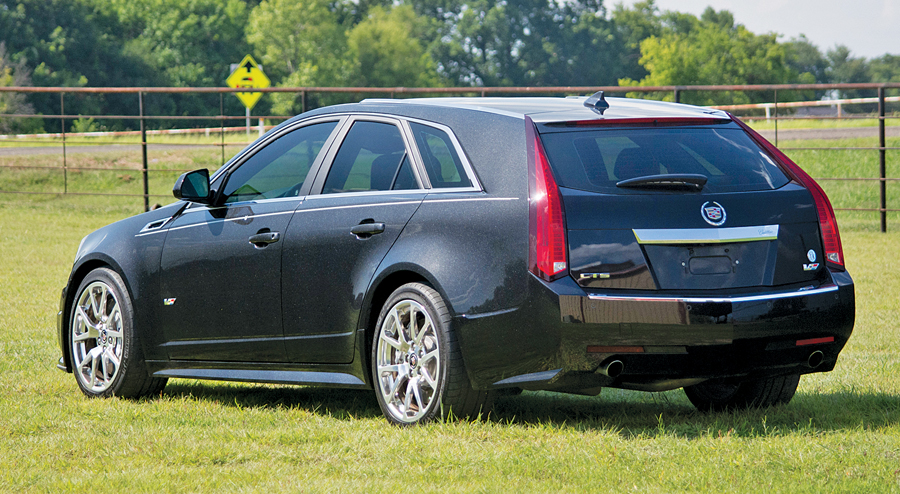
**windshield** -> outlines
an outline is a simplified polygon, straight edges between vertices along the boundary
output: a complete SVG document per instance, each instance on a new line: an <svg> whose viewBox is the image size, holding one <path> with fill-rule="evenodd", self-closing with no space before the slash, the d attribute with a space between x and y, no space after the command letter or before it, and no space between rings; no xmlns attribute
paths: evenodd
<svg viewBox="0 0 900 494"><path fill-rule="evenodd" d="M660 128L594 129L544 133L541 138L558 183L564 187L606 193L634 193L635 189L625 190L616 187L616 182L642 176L666 174L699 174L708 177L704 192L729 192L777 189L790 181L770 157L739 128L692 127L688 128Z"/></svg>

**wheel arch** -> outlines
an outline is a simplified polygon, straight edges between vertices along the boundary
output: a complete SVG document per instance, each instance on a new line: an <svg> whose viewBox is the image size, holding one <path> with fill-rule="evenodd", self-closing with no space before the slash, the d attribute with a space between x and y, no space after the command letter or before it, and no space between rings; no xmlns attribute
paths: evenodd
<svg viewBox="0 0 900 494"><path fill-rule="evenodd" d="M390 270L383 271L376 276L368 291L360 316L360 322L359 327L365 329L364 335L365 341L361 347L363 351L362 359L367 381L371 379L369 372L373 338L379 314L383 305L396 289L408 283L422 283L436 289L446 303L446 294L435 280L433 276L420 266L409 263L394 265ZM448 308L452 311L451 305L447 303Z"/></svg>
<svg viewBox="0 0 900 494"><path fill-rule="evenodd" d="M112 259L105 256L97 256L86 259L73 269L68 282L64 302L61 308L62 312L58 334L59 341L63 354L63 363L67 372L72 373L73 367L71 350L67 342L67 337L69 330L70 319L69 315L80 284L92 271L102 268L110 269L118 274L124 282L130 298L134 300L132 289L120 266Z"/></svg>

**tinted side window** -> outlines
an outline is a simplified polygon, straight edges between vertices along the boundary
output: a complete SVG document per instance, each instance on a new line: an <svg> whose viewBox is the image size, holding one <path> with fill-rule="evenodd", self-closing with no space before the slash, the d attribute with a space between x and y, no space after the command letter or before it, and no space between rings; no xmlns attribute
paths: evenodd
<svg viewBox="0 0 900 494"><path fill-rule="evenodd" d="M301 188L311 167L337 122L325 122L299 128L280 137L257 152L232 173L225 186L226 203L254 200L296 196Z"/></svg>
<svg viewBox="0 0 900 494"><path fill-rule="evenodd" d="M387 123L359 121L353 124L336 155L323 187L323 194L380 190L417 189L418 185L409 164L406 148L398 127Z"/></svg>
<svg viewBox="0 0 900 494"><path fill-rule="evenodd" d="M415 123L410 123L418 147L425 165L426 170L433 188L470 187L471 183L466 174L461 161L450 138L444 131L431 127Z"/></svg>
<svg viewBox="0 0 900 494"><path fill-rule="evenodd" d="M644 176L662 174L701 174L708 177L704 192L729 192L747 190L766 190L779 188L789 181L773 160L739 128L675 128L645 128L555 132L542 134L541 138L559 186L608 193L631 193L615 186L618 181Z"/></svg>

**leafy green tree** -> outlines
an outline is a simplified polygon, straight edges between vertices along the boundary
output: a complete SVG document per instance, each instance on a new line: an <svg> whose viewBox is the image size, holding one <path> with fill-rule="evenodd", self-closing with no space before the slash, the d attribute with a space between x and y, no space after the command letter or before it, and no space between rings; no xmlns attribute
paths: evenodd
<svg viewBox="0 0 900 494"><path fill-rule="evenodd" d="M121 35L127 40L123 49L151 62L155 70L164 75L167 82L174 86L221 86L230 72L229 64L238 62L248 51L243 30L250 14L243 0L101 0L116 11L124 30Z"/></svg>
<svg viewBox="0 0 900 494"><path fill-rule="evenodd" d="M829 63L821 51L802 34L797 38L795 38L788 42L784 43L788 64L793 70L799 74L798 79L799 83L828 83L828 71Z"/></svg>
<svg viewBox="0 0 900 494"><path fill-rule="evenodd" d="M521 53L521 63L526 69L524 81L527 85L554 86L614 85L622 69L622 56L624 46L607 14L600 0L558 3L551 1L546 4L543 15L534 17L525 40L525 46Z"/></svg>
<svg viewBox="0 0 900 494"><path fill-rule="evenodd" d="M415 87L434 87L442 85L436 69L436 64L417 38L426 27L410 6L401 4L388 10L379 6L369 9L367 18L352 28L348 33L349 54L356 64L353 85L377 87L404 86Z"/></svg>
<svg viewBox="0 0 900 494"><path fill-rule="evenodd" d="M249 46L245 39L244 30L250 11L243 0L94 0L98 6L105 5L113 10L121 26L122 51L145 62L151 67L156 79L156 85L200 87L207 86L223 86L230 71L230 64L239 62L249 51ZM150 112L161 114L192 115L210 115L219 113L218 96L204 95L152 94L144 97ZM244 111L235 97L226 97L226 113L238 113ZM211 125L210 120L197 120L197 125ZM166 124L176 125L174 121Z"/></svg>
<svg viewBox="0 0 900 494"><path fill-rule="evenodd" d="M12 63L8 56L4 42L0 42L0 87L8 87L13 86L22 87L31 85L30 76L30 71L26 65L24 59L20 59L17 63ZM34 114L34 108L27 100L23 93L0 92L0 114ZM43 127L39 119L2 117L0 121L0 134L41 132Z"/></svg>
<svg viewBox="0 0 900 494"><path fill-rule="evenodd" d="M128 86L149 85L155 80L152 71L144 61L123 51L119 35L120 27L115 17L107 13L106 9L96 8L90 0L15 0L0 3L0 41L5 43L11 64L24 63L31 72L32 83L37 86ZM96 95L66 97L66 112L84 114L133 112L133 103L114 96ZM28 96L28 100L38 114L58 113L61 107L58 94L39 93ZM48 130L59 131L59 121L47 120L44 125Z"/></svg>
<svg viewBox="0 0 900 494"><path fill-rule="evenodd" d="M870 81L874 82L900 82L900 55L885 54L885 55L870 60L868 65ZM900 89L887 89L885 95L894 96L900 94Z"/></svg>
<svg viewBox="0 0 900 494"><path fill-rule="evenodd" d="M430 48L441 73L456 85L473 85L496 86L599 85L613 83L620 66L621 42L600 0L577 0L566 2L547 0L509 0L505 2L474 0L455 3L446 1L414 2L420 15L430 15L441 22Z"/></svg>
<svg viewBox="0 0 900 494"><path fill-rule="evenodd" d="M829 63L829 67L827 71L829 82L838 83L860 83L871 82L868 63L865 58L852 56L850 49L843 45L838 45L825 53ZM856 90L839 90L836 95L840 98L851 98L872 97L876 95L876 91ZM852 106L847 109L851 111L858 110L868 111L872 108L864 108L857 106Z"/></svg>
<svg viewBox="0 0 900 494"><path fill-rule="evenodd" d="M682 19L675 29L664 30L660 36L652 36L641 41L641 63L649 74L639 81L624 79L620 80L620 85L660 86L673 85L710 85L719 84L732 85L786 83L795 80L797 75L788 64L785 47L779 43L775 34L755 35L740 24L733 24L733 17L709 10L688 32L681 32L688 23ZM771 100L771 96L759 93L727 92L704 92L690 91L683 95L682 102L704 105L733 103L737 104ZM672 100L672 94L666 94L663 98Z"/></svg>
<svg viewBox="0 0 900 494"><path fill-rule="evenodd" d="M627 8L621 3L617 4L612 13L612 18L617 34L623 45L623 50L620 56L622 71L618 78L638 80L649 74L639 62L641 56L640 45L641 41L652 36L659 36L662 32L662 22L658 8L653 0L644 0L635 3L631 8Z"/></svg>
<svg viewBox="0 0 900 494"><path fill-rule="evenodd" d="M351 80L353 64L347 55L348 45L344 27L337 23L337 17L325 0L263 0L250 14L247 30L247 38L272 80L282 87L331 86L344 86ZM291 94L273 93L273 111L277 113L292 113L299 110L298 96ZM310 101L313 106L330 100L326 98L316 98Z"/></svg>

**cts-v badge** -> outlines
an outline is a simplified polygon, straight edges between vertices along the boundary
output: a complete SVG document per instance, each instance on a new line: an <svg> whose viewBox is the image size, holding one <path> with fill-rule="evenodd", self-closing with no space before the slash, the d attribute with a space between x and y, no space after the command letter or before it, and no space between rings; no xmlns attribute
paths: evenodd
<svg viewBox="0 0 900 494"><path fill-rule="evenodd" d="M701 208L701 215L706 222L714 226L720 226L726 222L726 213L724 207L719 203L712 201L706 201Z"/></svg>

